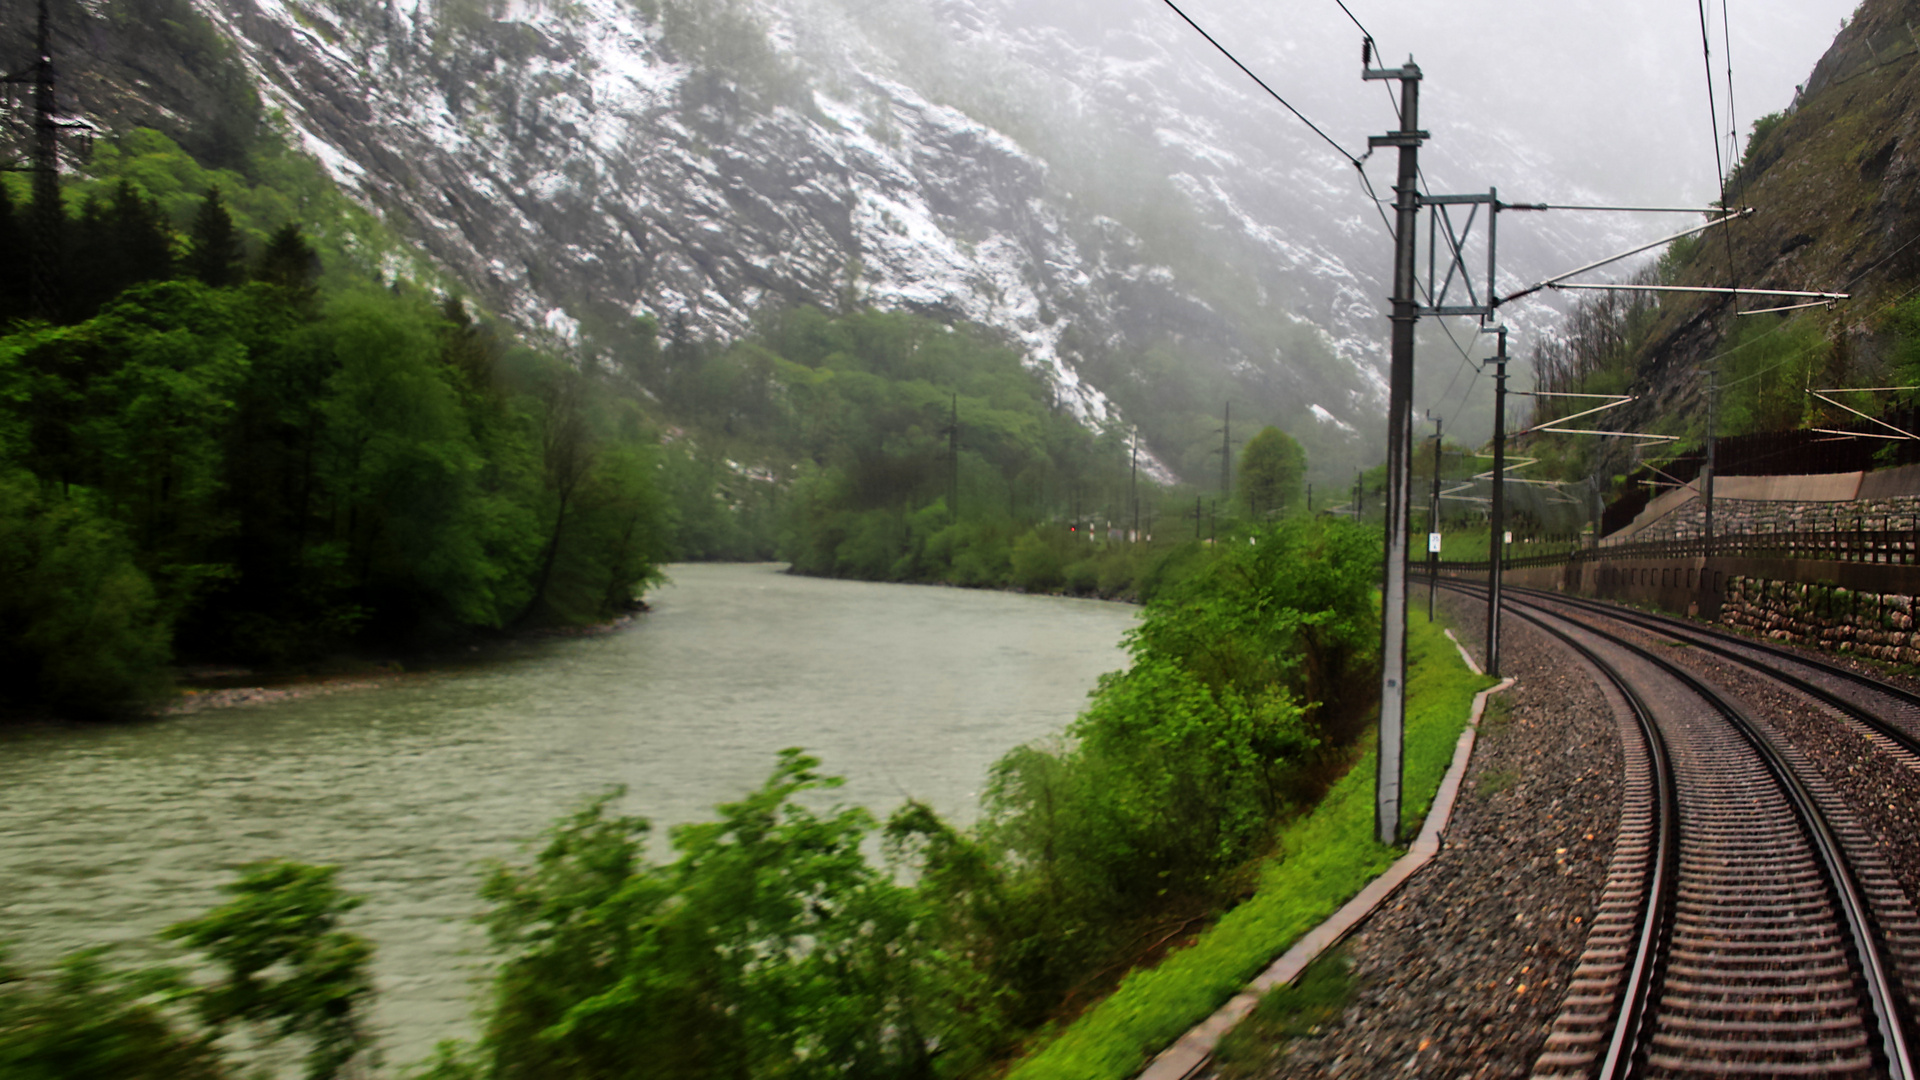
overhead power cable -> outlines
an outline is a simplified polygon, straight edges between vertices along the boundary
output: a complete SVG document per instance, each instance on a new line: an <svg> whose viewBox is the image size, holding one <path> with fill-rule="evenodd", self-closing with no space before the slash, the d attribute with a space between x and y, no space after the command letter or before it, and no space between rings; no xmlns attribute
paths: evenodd
<svg viewBox="0 0 1920 1080"><path fill-rule="evenodd" d="M1727 0L1722 0L1723 42L1727 65L1726 74L1729 122L1727 135L1729 160L1737 167L1740 159L1740 148L1738 144L1739 132L1735 102L1733 76L1733 64L1731 54L1731 34Z"/></svg>
<svg viewBox="0 0 1920 1080"><path fill-rule="evenodd" d="M1369 199L1374 205L1390 237L1395 229L1383 210L1383 204L1365 170L1365 161L1371 152L1357 157L1348 150L1251 70L1172 0L1163 0L1166 6L1265 92L1291 113L1338 154L1354 167ZM1367 32L1342 2L1342 8L1361 30L1364 36ZM1370 53L1372 49L1372 37L1367 35L1366 49Z"/></svg>
<svg viewBox="0 0 1920 1080"><path fill-rule="evenodd" d="M1696 0L1702 37L1704 63L1706 75L1715 160L1722 206L1726 207L1726 172L1722 151L1717 106L1715 99L1709 32L1704 0Z"/></svg>
<svg viewBox="0 0 1920 1080"><path fill-rule="evenodd" d="M1180 8L1173 0L1162 1L1218 51L1351 164L1360 167L1361 161L1337 142L1303 113L1289 102L1250 69Z"/></svg>
<svg viewBox="0 0 1920 1080"><path fill-rule="evenodd" d="M1368 40L1372 40L1372 35L1353 13L1344 2L1344 0L1334 0L1340 8Z"/></svg>

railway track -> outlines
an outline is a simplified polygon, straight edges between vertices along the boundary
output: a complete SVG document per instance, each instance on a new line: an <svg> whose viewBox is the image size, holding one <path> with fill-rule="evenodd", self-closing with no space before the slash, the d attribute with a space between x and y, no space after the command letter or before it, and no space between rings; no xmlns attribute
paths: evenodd
<svg viewBox="0 0 1920 1080"><path fill-rule="evenodd" d="M1920 773L1920 695L1837 665L1694 622L1540 590L1507 588L1503 590L1541 604L1555 604L1634 626L1707 652L1791 687L1836 710L1860 734L1909 769Z"/></svg>
<svg viewBox="0 0 1920 1080"><path fill-rule="evenodd" d="M1612 863L1588 944L1535 1071L1537 1077L1755 1076L1915 1077L1908 1040L1914 1000L1906 988L1920 982L1920 919L1854 815L1798 750L1736 701L1645 644L1602 622L1610 616L1509 594L1509 611L1558 638L1589 662L1623 700L1632 719L1625 734L1626 792Z"/></svg>

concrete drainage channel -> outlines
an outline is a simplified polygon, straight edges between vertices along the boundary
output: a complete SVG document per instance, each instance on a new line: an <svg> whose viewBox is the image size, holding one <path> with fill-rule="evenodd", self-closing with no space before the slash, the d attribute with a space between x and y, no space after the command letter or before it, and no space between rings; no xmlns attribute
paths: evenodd
<svg viewBox="0 0 1920 1080"><path fill-rule="evenodd" d="M1139 1080L1185 1080L1204 1069L1220 1039L1242 1021L1268 991L1292 983L1311 963L1353 931L1438 853L1472 754L1479 725L1488 699L1515 684L1512 678L1477 694L1450 766L1437 791L1421 832L1405 854L1323 923L1306 933L1242 991L1151 1061ZM1454 642L1467 666L1477 674L1483 671L1449 630L1446 635Z"/></svg>

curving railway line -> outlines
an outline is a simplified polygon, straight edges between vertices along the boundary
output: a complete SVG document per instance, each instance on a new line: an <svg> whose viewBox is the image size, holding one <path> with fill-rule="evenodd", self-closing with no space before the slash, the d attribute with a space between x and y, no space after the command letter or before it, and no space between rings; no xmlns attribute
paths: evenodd
<svg viewBox="0 0 1920 1080"><path fill-rule="evenodd" d="M1908 766L1920 771L1920 698L1845 670L1686 623L1559 596L1507 590L1507 611L1562 641L1596 671L1621 706L1626 795L1607 881L1581 960L1535 1069L1535 1077L1886 1077L1918 1080L1911 1041L1920 997L1920 917L1869 832L1803 751L1761 715L1652 646L1647 637L1711 654L1812 697Z"/></svg>

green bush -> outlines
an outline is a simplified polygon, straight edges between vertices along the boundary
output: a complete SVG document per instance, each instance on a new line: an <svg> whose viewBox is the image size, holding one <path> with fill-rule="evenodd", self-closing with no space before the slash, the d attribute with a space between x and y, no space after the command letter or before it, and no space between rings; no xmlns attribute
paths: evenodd
<svg viewBox="0 0 1920 1080"><path fill-rule="evenodd" d="M13 965L0 950L0 1075L13 1080L222 1080L235 1075L224 1062L211 1032L197 1030L179 1006L185 988L177 976L159 971L126 972L107 967L98 949L69 955L54 973L34 975Z"/></svg>
<svg viewBox="0 0 1920 1080"><path fill-rule="evenodd" d="M1027 592L1051 592L1060 589L1066 582L1066 557L1051 537L1052 530L1035 529L1024 534L1013 545L1010 556L1012 579L1013 584Z"/></svg>
<svg viewBox="0 0 1920 1080"><path fill-rule="evenodd" d="M201 917L169 928L165 936L188 942L214 962L223 978L209 985L196 985L174 969L162 967L125 971L108 967L99 949L71 953L52 973L33 973L13 965L0 947L0 1075L15 1080L219 1080L242 1075L223 1055L220 1039L236 1024L247 1025L263 1045L296 1036L308 1044L306 1080L331 1080L371 1056L372 1041L364 1019L372 994L369 944L339 927L339 916L359 904L334 886L334 868L271 861L244 868L240 879L225 888L235 899Z"/></svg>
<svg viewBox="0 0 1920 1080"><path fill-rule="evenodd" d="M194 991L199 1014L218 1032L237 1024L251 1024L271 1041L297 1035L308 1041L307 1080L333 1080L357 1058L370 1054L374 1042L365 1017L374 993L368 967L374 950L364 939L340 928L340 917L359 906L361 899L345 895L335 884L336 869L273 860L244 867L240 879L224 888L234 899L202 916L170 927L165 935L184 942L213 959L223 972L222 980Z"/></svg>
<svg viewBox="0 0 1920 1080"><path fill-rule="evenodd" d="M840 783L815 772L817 761L790 749L764 786L741 801L719 807L719 821L675 829L673 864L654 866L642 854L648 823L606 814L613 794L596 800L555 828L531 867L496 866L486 882L489 933L504 956L478 1053L488 1076L501 1078L778 1076L799 1078L949 1076L977 1063L997 1031L992 1002L969 964L936 948L927 931L932 922L918 894L867 862L860 849L874 822L863 810L841 808L823 817L804 805L805 795ZM432 1066L438 1076L461 1075L463 1055L448 1048Z"/></svg>
<svg viewBox="0 0 1920 1080"><path fill-rule="evenodd" d="M976 956L1006 991L1017 1023L1036 1024L1103 967L1128 961L1127 944L1215 908L1244 887L1247 866L1269 848L1275 823L1291 810L1301 775L1327 737L1320 719L1348 716L1362 705L1366 691L1351 680L1322 685L1306 677L1308 671L1362 673L1371 670L1371 550L1362 531L1341 524L1289 523L1256 535L1257 544L1191 549L1182 574L1148 607L1130 641L1134 661L1127 672L1106 676L1062 745L1029 745L1010 752L993 768L982 825L967 838L935 826L921 813L895 824L929 852L927 859L968 867L967 874L927 873L934 907L971 912L953 925L953 950ZM1215 633L1248 636L1247 642L1212 640ZM1313 702L1300 693L1309 686L1325 695ZM1283 652L1283 658L1259 656L1264 648Z"/></svg>
<svg viewBox="0 0 1920 1080"><path fill-rule="evenodd" d="M0 697L20 703L41 703L80 714L109 713L140 706L156 697L165 687L163 668L169 649L168 630L148 578L134 563L133 550L119 526L96 511L84 491L62 499L44 491L29 473L0 467L0 564L9 571L0 575Z"/></svg>
<svg viewBox="0 0 1920 1080"><path fill-rule="evenodd" d="M1078 595L1089 595L1100 590L1100 565L1096 560L1083 558L1067 565L1063 571L1066 591Z"/></svg>
<svg viewBox="0 0 1920 1080"><path fill-rule="evenodd" d="M1136 1073L1150 1057L1210 1014L1310 928L1325 920L1401 853L1374 840L1374 754L1369 747L1306 816L1288 823L1280 833L1275 857L1262 864L1256 895L1230 910L1193 945L1152 968L1133 971L1113 993L1009 1071L1008 1080L1121 1080ZM1422 820L1448 765L1474 695L1492 681L1469 672L1440 630L1417 617L1410 628L1410 668L1402 830L1411 830Z"/></svg>

